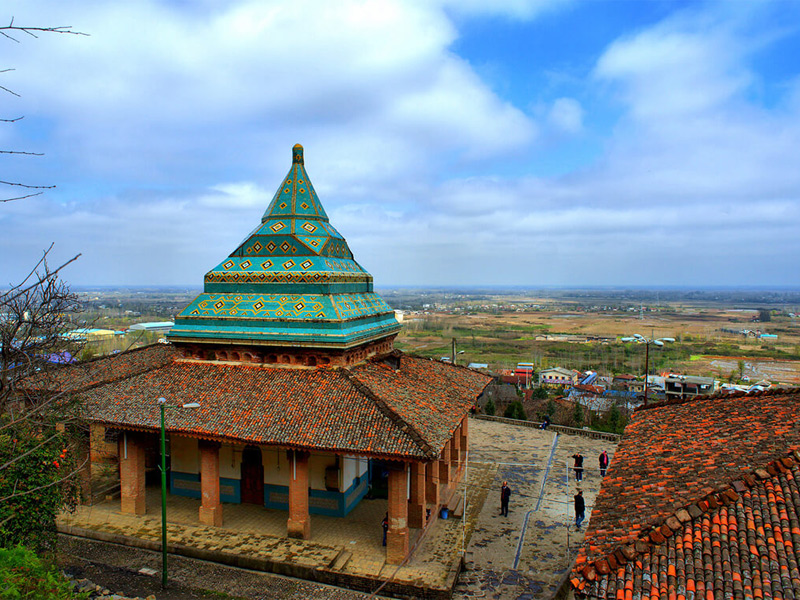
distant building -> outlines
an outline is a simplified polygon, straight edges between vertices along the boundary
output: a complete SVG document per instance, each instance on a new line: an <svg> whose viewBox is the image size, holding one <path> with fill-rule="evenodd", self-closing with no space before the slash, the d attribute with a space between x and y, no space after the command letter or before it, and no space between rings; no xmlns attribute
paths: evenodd
<svg viewBox="0 0 800 600"><path fill-rule="evenodd" d="M578 381L579 374L577 371L565 369L560 367L541 370L539 376L539 385L575 385Z"/></svg>
<svg viewBox="0 0 800 600"><path fill-rule="evenodd" d="M128 330L129 332L144 331L165 333L170 331L174 325L174 321L168 321L166 322L152 322L138 323L130 326Z"/></svg>
<svg viewBox="0 0 800 600"><path fill-rule="evenodd" d="M678 375L672 375L665 378L665 394L667 400L676 399L687 399L702 395L710 395L716 391L715 380L711 377L690 376Z"/></svg>

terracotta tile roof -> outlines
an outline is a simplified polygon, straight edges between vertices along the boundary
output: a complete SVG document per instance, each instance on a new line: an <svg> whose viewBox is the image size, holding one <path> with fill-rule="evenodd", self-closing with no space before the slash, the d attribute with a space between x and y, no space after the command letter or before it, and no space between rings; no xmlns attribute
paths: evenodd
<svg viewBox="0 0 800 600"><path fill-rule="evenodd" d="M800 598L800 489L800 454L793 454L771 464L757 475L744 478L713 497L707 506L692 505L695 511L680 510L656 531L651 532L649 540L626 546L591 564L580 564L572 580L573 587L581 596L619 600L670 600L713 600L725 598Z"/></svg>
<svg viewBox="0 0 800 600"><path fill-rule="evenodd" d="M571 582L576 592L589 596L636 600L646 597L690 600L701 594L708 600L725 597L800 597L797 562L800 557L800 496L797 486L800 440L800 388L752 394L720 395L663 403L634 413L599 494ZM741 587L756 573L767 589L755 594L756 583ZM786 557L786 578L780 556ZM778 543L784 550L771 550Z"/></svg>
<svg viewBox="0 0 800 600"><path fill-rule="evenodd" d="M350 369L287 369L205 362L169 362L146 371L89 388L82 393L87 418L112 425L152 429L159 427L158 397L166 397L170 404L201 403L199 410L169 410L168 430L201 436L262 444L425 459L437 456L447 439L490 379L482 374L396 353L401 367L398 372L377 359Z"/></svg>
<svg viewBox="0 0 800 600"><path fill-rule="evenodd" d="M29 379L24 388L54 391L73 391L86 389L94 386L113 382L158 368L172 362L178 356L172 345L156 344L109 356L103 357L77 364L49 370Z"/></svg>

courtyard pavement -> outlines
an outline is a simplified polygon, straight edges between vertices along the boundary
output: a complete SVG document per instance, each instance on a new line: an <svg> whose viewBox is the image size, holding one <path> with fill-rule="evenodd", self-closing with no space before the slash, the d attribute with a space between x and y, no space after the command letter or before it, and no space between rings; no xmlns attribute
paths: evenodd
<svg viewBox="0 0 800 600"><path fill-rule="evenodd" d="M582 541L582 532L575 532L571 497L577 488L570 468L566 482L566 467L572 464L571 455L580 450L587 460L583 485L588 517L601 480L596 466L598 453L605 448L613 458L614 444L524 427L470 419L470 451L466 485L460 490L468 497L464 519L437 519L423 532L412 529L411 544L415 550L404 566L386 565L380 524L388 506L386 500L364 500L345 518L311 515L311 540L298 540L285 537L287 512L249 505L223 504L224 527L208 527L197 524L199 500L168 495L168 543L217 552L235 554L348 575L401 582L432 589L447 589L463 554L469 568L459 576L454 598L546 598L553 594ZM65 531L87 530L133 537L152 542L161 541L160 489L147 488L147 514L140 516L121 514L118 499L80 507L72 514L62 514L58 522ZM509 517L500 517L499 502L500 484L507 479L512 490Z"/></svg>
<svg viewBox="0 0 800 600"><path fill-rule="evenodd" d="M454 595L455 599L479 598L510 599L549 598L555 592L583 541L583 536L601 480L598 465L598 455L605 449L613 461L615 443L523 427L472 419L470 423L470 465L492 465L494 475L467 549L467 569L461 573ZM575 530L573 497L578 489L583 490L586 504L586 519L580 532ZM512 491L508 518L500 515L500 489L503 481L507 481ZM579 451L584 457L584 480L579 483L574 480L572 455Z"/></svg>

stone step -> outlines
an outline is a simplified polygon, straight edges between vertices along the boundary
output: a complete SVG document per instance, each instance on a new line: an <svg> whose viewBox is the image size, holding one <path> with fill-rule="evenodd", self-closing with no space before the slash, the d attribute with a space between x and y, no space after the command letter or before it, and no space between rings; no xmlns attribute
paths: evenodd
<svg viewBox="0 0 800 600"><path fill-rule="evenodd" d="M334 571L342 571L345 567L352 557L352 553L344 549L343 548L334 561L330 568Z"/></svg>

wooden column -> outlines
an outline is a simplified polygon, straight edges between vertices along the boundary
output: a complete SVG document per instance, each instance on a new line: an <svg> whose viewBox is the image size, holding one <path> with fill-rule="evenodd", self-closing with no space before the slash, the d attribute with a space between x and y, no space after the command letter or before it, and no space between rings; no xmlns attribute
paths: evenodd
<svg viewBox="0 0 800 600"><path fill-rule="evenodd" d="M400 564L405 558L408 552L409 543L408 518L408 465L404 462L389 470L388 489L388 507L389 527L387 535L386 563L391 564Z"/></svg>
<svg viewBox="0 0 800 600"><path fill-rule="evenodd" d="M289 469L289 516L287 524L288 536L295 538L308 539L310 535L309 494L309 476L308 469L309 453L301 451L288 451Z"/></svg>
<svg viewBox="0 0 800 600"><path fill-rule="evenodd" d="M142 515L146 513L145 476L145 454L143 442L139 434L128 432L122 432L119 437L119 459L121 494L121 512L131 514Z"/></svg>
<svg viewBox="0 0 800 600"><path fill-rule="evenodd" d="M426 491L425 470L425 463L414 462L410 464L411 472L410 479L411 483L410 492L410 497L408 509L408 523L410 527L421 528L425 525L426 504L425 497Z"/></svg>
<svg viewBox="0 0 800 600"><path fill-rule="evenodd" d="M222 506L220 500L219 455L220 443L201 440L199 441L200 463L201 498L201 505L199 509L199 521L206 525L221 526L223 521Z"/></svg>
<svg viewBox="0 0 800 600"><path fill-rule="evenodd" d="M440 495L443 494L445 489L449 486L451 473L450 461L451 443L449 440L445 445L440 455L440 458L438 462L439 466L439 473Z"/></svg>
<svg viewBox="0 0 800 600"><path fill-rule="evenodd" d="M454 485L460 480L461 472L461 467L460 432L456 428L451 439L451 452L450 457L451 465L451 481Z"/></svg>
<svg viewBox="0 0 800 600"><path fill-rule="evenodd" d="M437 459L426 464L426 477L425 481L426 485L426 497L427 503L432 505L432 510L435 514L440 502L439 479L439 462Z"/></svg>

